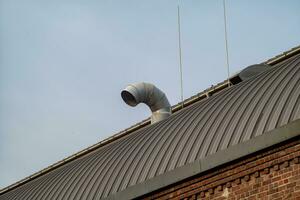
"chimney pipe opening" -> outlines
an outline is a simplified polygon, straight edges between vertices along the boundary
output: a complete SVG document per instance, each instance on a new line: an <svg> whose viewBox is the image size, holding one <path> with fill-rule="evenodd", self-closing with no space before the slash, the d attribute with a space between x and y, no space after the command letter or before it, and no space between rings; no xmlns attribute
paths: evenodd
<svg viewBox="0 0 300 200"><path fill-rule="evenodd" d="M124 89L121 93L121 96L124 102L130 106L134 107L135 106L137 105L137 102L134 96L129 92L125 90Z"/></svg>

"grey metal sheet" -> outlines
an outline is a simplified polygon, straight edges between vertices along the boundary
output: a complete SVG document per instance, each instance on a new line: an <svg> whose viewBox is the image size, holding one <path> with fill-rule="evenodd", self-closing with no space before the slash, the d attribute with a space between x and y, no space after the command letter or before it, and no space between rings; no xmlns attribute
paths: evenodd
<svg viewBox="0 0 300 200"><path fill-rule="evenodd" d="M89 154L72 161L6 193L0 195L0 200L9 199L24 199L100 199L124 190L129 187L168 173L183 166L195 163L230 147L246 141L250 141L258 136L263 135L269 131L285 125L300 118L300 55L297 55L274 66L260 74L190 106L174 114L167 119L136 131L129 135L97 149Z"/></svg>
<svg viewBox="0 0 300 200"><path fill-rule="evenodd" d="M146 181L140 184L135 185L117 193L111 195L103 199L108 200L128 200L133 199L152 192L175 183L183 180L190 177L197 175L213 168L229 162L243 157L249 154L249 152L253 153L269 147L287 140L293 139L300 142L300 118L284 126L274 129L266 134L261 135L245 142L230 147L224 150L219 151L200 160L196 160L195 162L179 167L173 170L160 175Z"/></svg>

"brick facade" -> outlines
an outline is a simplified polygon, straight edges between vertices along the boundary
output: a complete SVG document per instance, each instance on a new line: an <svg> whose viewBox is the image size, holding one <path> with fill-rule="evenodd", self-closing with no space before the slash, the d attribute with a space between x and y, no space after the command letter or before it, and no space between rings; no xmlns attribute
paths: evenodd
<svg viewBox="0 0 300 200"><path fill-rule="evenodd" d="M269 200L278 200L283 199L300 200L300 140L299 139L285 143L264 151L262 151L248 157L207 172L194 178L156 192L144 197L144 199L190 199L235 200L246 199L250 200L254 199Z"/></svg>

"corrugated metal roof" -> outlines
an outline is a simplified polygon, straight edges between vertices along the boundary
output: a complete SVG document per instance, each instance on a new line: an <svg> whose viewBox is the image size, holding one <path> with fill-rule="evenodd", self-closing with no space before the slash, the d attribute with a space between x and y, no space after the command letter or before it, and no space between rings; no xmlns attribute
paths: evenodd
<svg viewBox="0 0 300 200"><path fill-rule="evenodd" d="M138 130L118 140L99 148L84 156L76 159L0 196L0 200L9 199L100 199L157 176L189 163L199 160L229 147L249 140L290 122L300 118L300 101L299 97L300 89L300 54L279 63L259 75L194 104L174 114L166 120Z"/></svg>

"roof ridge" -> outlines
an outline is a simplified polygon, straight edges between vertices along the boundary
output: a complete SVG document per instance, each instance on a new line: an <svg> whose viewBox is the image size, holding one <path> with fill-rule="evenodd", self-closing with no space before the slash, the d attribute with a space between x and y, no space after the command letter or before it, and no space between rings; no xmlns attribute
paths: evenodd
<svg viewBox="0 0 300 200"><path fill-rule="evenodd" d="M40 176L65 164L74 160L91 152L112 142L117 140L145 127L150 124L150 117L138 123L111 136L72 155L65 158L41 170L31 175L24 178L19 181L8 186L0 190L0 194L5 193L20 185L24 184ZM185 101L179 103L172 106L172 111L173 113L181 110L197 102L223 90L231 86L231 84L226 80L201 92L184 100ZM297 46L274 57L262 63L270 65L271 66L281 62L295 55L300 53L300 46Z"/></svg>

